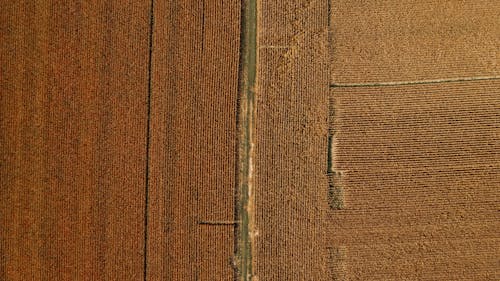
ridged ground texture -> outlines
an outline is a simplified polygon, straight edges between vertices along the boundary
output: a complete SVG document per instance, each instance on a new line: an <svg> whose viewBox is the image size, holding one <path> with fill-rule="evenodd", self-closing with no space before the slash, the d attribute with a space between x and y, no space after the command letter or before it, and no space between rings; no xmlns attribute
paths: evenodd
<svg viewBox="0 0 500 281"><path fill-rule="evenodd" d="M235 280L235 203L237 144L236 128L241 3L235 0L175 1L136 1L122 0L100 1L3 1L0 10L0 52L1 58L0 87L0 281L45 280Z"/></svg>
<svg viewBox="0 0 500 281"><path fill-rule="evenodd" d="M238 89L249 70L241 56L246 1L229 0L143 1L121 0L99 1L7 1L0 5L0 280L22 280L236 280L240 265L238 256L238 215L242 162L250 164L250 228L252 281L355 280L500 280L500 219L498 211L500 207L500 2L484 0L440 1L257 0L257 58L253 105L250 139L242 139L242 107L249 102ZM250 158L242 159L240 147L245 140L251 145Z"/></svg>
<svg viewBox="0 0 500 281"><path fill-rule="evenodd" d="M360 1L335 0L314 1L260 1L258 24L259 72L256 102L255 215L254 267L257 280L498 280L500 256L500 218L498 212L500 205L500 79L499 75L500 25L500 4L495 1Z"/></svg>

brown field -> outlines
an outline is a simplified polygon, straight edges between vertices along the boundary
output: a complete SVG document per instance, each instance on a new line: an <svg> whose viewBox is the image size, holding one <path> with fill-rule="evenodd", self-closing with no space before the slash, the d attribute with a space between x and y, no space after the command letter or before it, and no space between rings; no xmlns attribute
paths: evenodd
<svg viewBox="0 0 500 281"><path fill-rule="evenodd" d="M6 1L0 11L0 281L53 280L294 281L500 280L500 68L500 6L497 1L477 0L449 1L396 1L298 0L286 1L238 0L134 1ZM256 4L256 16L249 8Z"/></svg>
<svg viewBox="0 0 500 281"><path fill-rule="evenodd" d="M481 0L452 1L412 0L355 1L343 0L330 0L331 4L331 27L330 70L332 83L356 83L400 81L434 80L456 78L500 76L500 41L499 37L500 29L498 22L500 15L500 9L497 1Z"/></svg>
<svg viewBox="0 0 500 281"><path fill-rule="evenodd" d="M260 280L328 280L326 273L326 250L324 226L322 219L327 207L327 151L329 74L327 60L328 55L327 42L327 1L310 2L306 1L284 1L277 5L262 0L259 7L258 30L258 88L256 96L255 131L255 221L255 233L253 259L255 276Z"/></svg>
<svg viewBox="0 0 500 281"><path fill-rule="evenodd" d="M150 187L150 204L148 248L148 280L235 280L235 210L237 147L236 121L238 90L238 76L241 2L234 0L218 0L214 1L159 1L155 7L155 27L154 31L152 75L153 83L151 116Z"/></svg>
<svg viewBox="0 0 500 281"><path fill-rule="evenodd" d="M237 142L236 127L241 1L154 1L153 14L150 1L116 1L85 1L4 1L0 10L1 59L0 132L0 280L233 280L235 276L235 203Z"/></svg>
<svg viewBox="0 0 500 281"><path fill-rule="evenodd" d="M329 211L326 218L328 236L326 244L335 249L343 249L342 270L345 280L465 280L497 280L500 248L498 232L500 225L499 208L500 166L500 144L497 139L500 128L500 83L496 81L471 81L465 82L398 86L335 88L331 90L331 101L336 114L330 131L334 134L333 162L332 169L340 175L336 183L342 191L343 209Z"/></svg>
<svg viewBox="0 0 500 281"><path fill-rule="evenodd" d="M146 161L149 4L143 1L109 1L96 4L72 1L15 1L2 1L0 16L1 35L0 51L1 63L0 86L0 280L139 280L143 274L144 223Z"/></svg>
<svg viewBox="0 0 500 281"><path fill-rule="evenodd" d="M500 5L490 1L378 1L332 1L289 1L278 4L260 2L259 32L258 89L256 97L255 213L254 274L261 280L497 280L500 257L499 229L500 185L500 85L498 77L499 24Z"/></svg>

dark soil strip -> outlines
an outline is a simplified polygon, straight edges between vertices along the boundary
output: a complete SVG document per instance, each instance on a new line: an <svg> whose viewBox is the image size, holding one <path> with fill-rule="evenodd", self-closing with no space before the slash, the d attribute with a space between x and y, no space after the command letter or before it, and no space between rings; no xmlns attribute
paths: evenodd
<svg viewBox="0 0 500 281"><path fill-rule="evenodd" d="M238 200L237 209L237 216L239 221L237 237L238 241L236 250L238 259L238 280L251 280L252 272L252 248L250 236L251 228L251 211L249 208L250 197L249 192L251 181L251 170L252 136L254 112L254 89L256 77L256 23L257 19L256 8L256 0L245 0L242 7L241 36L241 52L239 78L240 89L239 106L239 142L238 181L237 196Z"/></svg>

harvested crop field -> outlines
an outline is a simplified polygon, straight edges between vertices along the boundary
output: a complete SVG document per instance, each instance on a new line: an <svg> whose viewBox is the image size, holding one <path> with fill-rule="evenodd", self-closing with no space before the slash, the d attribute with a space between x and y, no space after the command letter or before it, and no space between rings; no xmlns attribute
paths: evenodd
<svg viewBox="0 0 500 281"><path fill-rule="evenodd" d="M255 276L261 280L498 280L500 256L500 172L500 107L499 28L500 4L490 1L355 1L332 0L328 1L293 1L280 4L261 1L258 22L258 91L256 95L255 132L255 233L253 259Z"/></svg>
<svg viewBox="0 0 500 281"><path fill-rule="evenodd" d="M0 281L50 280L303 281L500 280L500 2L484 0L413 1L407 0L293 0L289 1L237 0L136 1L114 0L98 3L86 1L6 1L0 11Z"/></svg>

